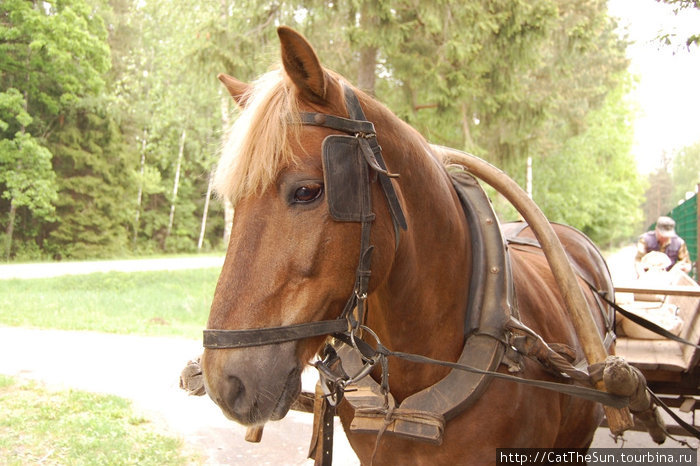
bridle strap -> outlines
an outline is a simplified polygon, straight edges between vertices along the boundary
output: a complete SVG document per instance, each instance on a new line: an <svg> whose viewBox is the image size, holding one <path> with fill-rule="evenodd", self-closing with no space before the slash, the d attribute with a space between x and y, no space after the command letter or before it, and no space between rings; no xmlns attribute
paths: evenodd
<svg viewBox="0 0 700 466"><path fill-rule="evenodd" d="M407 223L396 192L390 179L399 175L391 175L388 171L382 155L382 151L376 139L376 133L372 132L374 137L366 138L360 143L368 145L371 150L371 154L366 150L364 150L365 156L369 164L378 174L380 184L386 197L394 226L395 234L396 248L398 248L400 234L400 230L407 230ZM366 117L363 111L360 103L356 95L349 86L344 85L344 90L346 105L350 118L357 120L366 121ZM377 169L372 160L372 156L381 170Z"/></svg>
<svg viewBox="0 0 700 466"><path fill-rule="evenodd" d="M360 214L361 231L360 238L360 252L353 291L349 297L339 318L355 328L363 322L366 309L365 305L371 273L370 269L372 253L374 248L370 243L371 227L375 217L372 211L371 180L370 168L374 170L376 165L371 162L372 159L378 164L381 157L381 149L377 143L374 125L367 120L357 97L350 87L343 85L345 101L350 119L322 114L302 114L303 119L308 120L310 115L314 116L313 120L320 126L353 134L359 139L361 148L366 164L361 164L360 176L362 180ZM398 246L398 230L396 230L396 242ZM357 309L357 314L353 316L353 309ZM378 175L381 179L383 174L378 171Z"/></svg>
<svg viewBox="0 0 700 466"><path fill-rule="evenodd" d="M335 319L284 326L245 330L203 330L203 346L210 349L239 348L275 344L307 338L344 332L348 330L348 322L344 319Z"/></svg>
<svg viewBox="0 0 700 466"><path fill-rule="evenodd" d="M327 114L308 112L302 112L300 115L300 121L302 125L324 127L338 130L352 135L359 134L367 135L372 134L376 134L373 123L366 121L360 121Z"/></svg>

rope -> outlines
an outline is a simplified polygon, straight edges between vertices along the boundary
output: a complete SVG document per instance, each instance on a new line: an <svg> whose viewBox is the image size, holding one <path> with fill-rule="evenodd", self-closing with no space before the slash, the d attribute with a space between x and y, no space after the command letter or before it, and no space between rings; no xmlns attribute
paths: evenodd
<svg viewBox="0 0 700 466"><path fill-rule="evenodd" d="M411 422L414 421L419 423L436 427L439 431L440 437L442 437L445 422L444 418L441 414L411 409L407 409L388 405L381 408L362 408L357 410L357 413L361 414L365 417L376 418L383 417L383 423L377 434L375 444L370 463L372 465L376 457L381 439L391 424L398 420L402 420Z"/></svg>
<svg viewBox="0 0 700 466"><path fill-rule="evenodd" d="M410 421L416 421L420 423L437 427L442 434L445 422L444 418L441 414L418 410L395 407L383 407L381 408L361 408L356 411L366 417L373 418L384 417L387 426L397 420Z"/></svg>

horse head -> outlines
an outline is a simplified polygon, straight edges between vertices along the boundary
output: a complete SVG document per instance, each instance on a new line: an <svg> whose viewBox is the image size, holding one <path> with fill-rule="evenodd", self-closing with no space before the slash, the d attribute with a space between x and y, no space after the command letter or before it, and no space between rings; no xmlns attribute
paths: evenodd
<svg viewBox="0 0 700 466"><path fill-rule="evenodd" d="M260 329L333 319L340 316L354 290L361 246L361 221L336 221L329 213L328 190L321 151L324 141L329 135L346 133L320 125L301 124L301 116L318 114L348 117L341 78L321 66L314 50L304 38L289 28L278 28L282 54L282 68L266 74L252 86L225 75L219 77L243 111L233 127L216 174L217 191L235 204L235 216L225 261L216 289L207 325L208 329ZM318 350L325 337L315 337L243 348L205 349L202 364L207 391L228 417L245 425L254 425L282 418L300 392L302 368ZM374 218L371 231L371 243L375 248L368 291L372 293L386 278L394 260L398 233L377 180L370 185ZM366 108L369 98L354 90Z"/></svg>

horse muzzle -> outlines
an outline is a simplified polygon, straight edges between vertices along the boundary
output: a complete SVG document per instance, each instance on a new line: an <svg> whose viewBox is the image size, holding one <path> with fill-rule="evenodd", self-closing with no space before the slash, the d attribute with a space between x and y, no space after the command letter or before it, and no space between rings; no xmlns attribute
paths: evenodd
<svg viewBox="0 0 700 466"><path fill-rule="evenodd" d="M202 367L207 393L228 418L247 426L263 424L270 420L278 420L284 417L301 390L301 374L302 368L296 357L296 346L294 342L238 349L205 349L202 358Z"/></svg>

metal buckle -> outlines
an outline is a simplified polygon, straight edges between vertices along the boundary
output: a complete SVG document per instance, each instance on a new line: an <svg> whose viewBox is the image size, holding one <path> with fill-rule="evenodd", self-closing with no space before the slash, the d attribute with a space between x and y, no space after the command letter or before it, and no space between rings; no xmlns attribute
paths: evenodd
<svg viewBox="0 0 700 466"><path fill-rule="evenodd" d="M334 349L330 344L326 344L322 352L323 359L315 362L314 365L319 372L319 377L323 394L330 406L337 406L342 400L347 382L350 378L343 369L341 360Z"/></svg>

